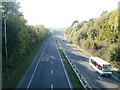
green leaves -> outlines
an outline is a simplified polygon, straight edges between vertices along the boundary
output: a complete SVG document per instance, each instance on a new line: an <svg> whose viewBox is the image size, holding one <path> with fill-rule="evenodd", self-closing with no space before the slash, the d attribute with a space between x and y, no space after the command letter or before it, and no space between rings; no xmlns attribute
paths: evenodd
<svg viewBox="0 0 120 90"><path fill-rule="evenodd" d="M19 4L21 3L15 2L2 2L2 17L5 18L6 17L7 18L11 16L18 16L20 13L18 9L20 8Z"/></svg>
<svg viewBox="0 0 120 90"><path fill-rule="evenodd" d="M81 47L83 49L87 49L85 50L91 53L95 56L97 56L101 57L105 60L112 62L116 62L120 61L120 11L116 10L114 10L110 12L103 12L100 17L93 19L93 18L88 21L89 22L84 21L79 23L78 21L74 21L71 27L67 28L65 31L65 38L76 45L77 46Z"/></svg>
<svg viewBox="0 0 120 90"><path fill-rule="evenodd" d="M2 64L4 65L3 68L6 68L6 66L13 67L14 67L15 64L22 61L27 56L25 55L29 54L29 51L36 48L47 36L49 36L50 33L49 30L42 25L33 26L29 26L24 18L25 17L20 17L19 15L20 13L18 9L20 8L19 3L17 2L3 2L2 5L3 6L2 11L3 13L2 18L9 18L6 20L7 42L7 46L8 54L7 59L8 57L8 63L9 65ZM3 36L3 41L2 43L3 45L2 49L3 53L3 63L5 63L5 53L4 36L5 38L4 33L4 25L3 26L2 30ZM2 23L4 24L4 19L3 21L2 19Z"/></svg>
<svg viewBox="0 0 120 90"><path fill-rule="evenodd" d="M95 29L96 28L90 27L88 30L87 34L89 39L90 39L94 40L98 35L99 33L100 32Z"/></svg>
<svg viewBox="0 0 120 90"><path fill-rule="evenodd" d="M110 61L120 61L120 46L118 45L111 45L109 51L109 57Z"/></svg>

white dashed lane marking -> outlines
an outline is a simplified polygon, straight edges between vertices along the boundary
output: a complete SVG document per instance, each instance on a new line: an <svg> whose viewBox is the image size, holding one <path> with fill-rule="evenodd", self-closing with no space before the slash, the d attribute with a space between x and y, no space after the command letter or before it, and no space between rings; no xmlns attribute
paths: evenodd
<svg viewBox="0 0 120 90"><path fill-rule="evenodd" d="M51 70L51 75L53 72L53 70Z"/></svg>
<svg viewBox="0 0 120 90"><path fill-rule="evenodd" d="M51 90L53 90L53 84L51 84Z"/></svg>

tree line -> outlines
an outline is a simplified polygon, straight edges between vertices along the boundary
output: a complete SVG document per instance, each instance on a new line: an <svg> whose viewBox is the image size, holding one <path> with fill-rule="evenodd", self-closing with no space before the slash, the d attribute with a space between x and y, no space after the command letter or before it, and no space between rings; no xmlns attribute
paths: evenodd
<svg viewBox="0 0 120 90"><path fill-rule="evenodd" d="M21 63L25 58L28 53L29 55L30 50L32 50L36 48L43 41L50 35L50 33L48 29L42 25L35 25L37 26L28 25L27 21L24 18L19 10L20 6L20 3L16 2L2 2L2 10L1 8L2 16L2 60L3 74L6 69L7 68L11 68L15 66L17 64ZM6 59L6 54L5 47L6 49L5 42L5 34L4 30L5 26L4 22L6 18L6 30L7 46L7 62Z"/></svg>
<svg viewBox="0 0 120 90"><path fill-rule="evenodd" d="M105 60L109 62L113 63L114 66L120 69L120 22L120 18L119 14L120 14L118 10L114 10L109 12L106 11L102 13L100 17L96 18L93 18L88 21L83 21L79 23L77 20L73 22L73 24L65 29L65 33L64 37L69 41L74 44L78 47L84 49L84 50L90 52L88 53L92 53L92 55L100 57Z"/></svg>

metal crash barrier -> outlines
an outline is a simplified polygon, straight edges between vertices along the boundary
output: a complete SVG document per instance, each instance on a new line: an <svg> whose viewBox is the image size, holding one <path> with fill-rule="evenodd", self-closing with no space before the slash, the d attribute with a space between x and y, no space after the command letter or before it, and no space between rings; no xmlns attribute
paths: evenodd
<svg viewBox="0 0 120 90"><path fill-rule="evenodd" d="M92 89L90 85L88 83L84 77L78 69L74 63L71 59L63 49L60 44L59 41L58 43L62 50L64 54L67 59L73 70L77 76L79 80L83 86L86 90L91 89Z"/></svg>

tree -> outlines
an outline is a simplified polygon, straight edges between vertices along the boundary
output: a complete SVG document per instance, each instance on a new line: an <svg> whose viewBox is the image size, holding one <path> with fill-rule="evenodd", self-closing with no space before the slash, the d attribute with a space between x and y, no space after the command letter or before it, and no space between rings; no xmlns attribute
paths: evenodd
<svg viewBox="0 0 120 90"><path fill-rule="evenodd" d="M21 3L15 2L2 2L2 18L7 18L13 16L18 16L21 12L20 13L18 9L20 8L19 4Z"/></svg>
<svg viewBox="0 0 120 90"><path fill-rule="evenodd" d="M74 21L70 28L69 29L65 31L65 36L67 40L71 41L75 44L84 49L85 48L86 48L88 52L93 52L91 53L95 56L99 56L109 61L116 62L118 62L120 59L120 28L120 14L119 16L120 10L114 10L110 12L105 11L102 13L100 17L93 19L93 18L91 19L87 22L82 22ZM113 46L115 47L110 47ZM108 54L109 52L109 56Z"/></svg>
<svg viewBox="0 0 120 90"><path fill-rule="evenodd" d="M2 71L4 74L3 79L4 77L3 83L3 87L7 87L9 86L5 84L7 80L7 76L9 73L8 74L7 69L9 69L9 71L13 69L13 67L17 67L15 66L20 64L18 63L22 63L23 60L26 60L27 54L28 56L31 51L32 50L38 47L38 45L50 35L49 30L42 25L36 26L32 26L28 25L26 19L25 21L24 17L19 17L19 14L22 12L19 12L19 3L15 2L3 2L2 5L2 19L7 18L6 22L7 40L7 53L8 53L7 57L8 59L5 58L6 51L5 50L4 32L4 28L3 27L2 29L3 33L2 31L3 38L2 36L2 65L3 69ZM4 20L2 20L3 26L4 27ZM12 81L8 82L11 83L11 82Z"/></svg>
<svg viewBox="0 0 120 90"><path fill-rule="evenodd" d="M105 11L103 11L101 15L101 16L105 14L106 12L107 14L107 10Z"/></svg>
<svg viewBox="0 0 120 90"><path fill-rule="evenodd" d="M87 33L88 37L93 40L95 39L95 36L96 38L99 32L95 29L92 27L90 28L89 29Z"/></svg>
<svg viewBox="0 0 120 90"><path fill-rule="evenodd" d="M120 61L120 46L118 45L112 45L110 48L109 53L109 57L110 61Z"/></svg>
<svg viewBox="0 0 120 90"><path fill-rule="evenodd" d="M72 23L71 27L76 23L80 23L76 20Z"/></svg>

